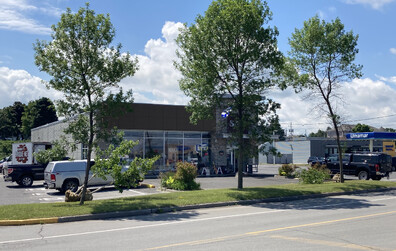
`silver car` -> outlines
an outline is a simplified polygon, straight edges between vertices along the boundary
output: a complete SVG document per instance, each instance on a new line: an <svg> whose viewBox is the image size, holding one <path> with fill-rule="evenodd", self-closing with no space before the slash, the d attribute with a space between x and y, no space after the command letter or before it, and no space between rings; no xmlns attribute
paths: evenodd
<svg viewBox="0 0 396 251"><path fill-rule="evenodd" d="M62 192L69 190L73 191L73 192L77 191L78 187L83 184L85 176L85 172L86 168L87 160L76 160L74 161L58 161L50 162L46 167L44 173L44 187L47 189L56 189ZM99 186L108 185L112 184L113 180L110 176L105 180L99 177L92 177L92 173L90 171L88 185L91 186ZM94 163L92 160L91 167Z"/></svg>

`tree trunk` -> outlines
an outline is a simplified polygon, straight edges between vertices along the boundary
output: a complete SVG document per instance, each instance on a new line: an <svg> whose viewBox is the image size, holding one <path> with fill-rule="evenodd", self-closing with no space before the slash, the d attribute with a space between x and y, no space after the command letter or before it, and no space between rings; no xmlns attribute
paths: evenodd
<svg viewBox="0 0 396 251"><path fill-rule="evenodd" d="M93 143L94 134L93 133L93 113L92 110L89 114L89 127L90 125L89 134L89 138L87 156L87 162L83 187L80 203L80 205L83 205L85 200L85 197L87 189L88 184L89 174L91 167L91 159Z"/></svg>
<svg viewBox="0 0 396 251"><path fill-rule="evenodd" d="M243 156L243 148L242 150L243 144L243 137L242 139L242 143L240 139L237 141L239 141L238 152L238 184L237 188L239 189L243 189L243 163L244 165Z"/></svg>
<svg viewBox="0 0 396 251"><path fill-rule="evenodd" d="M87 189L88 182L90 169L91 167L90 158L91 160L91 152L92 150L90 146L88 146L87 161L86 169L85 172L85 176L84 180L82 193L80 203L80 205L83 205L85 200L85 197Z"/></svg>
<svg viewBox="0 0 396 251"><path fill-rule="evenodd" d="M333 118L333 124L335 128L336 133L336 137L338 152L339 163L340 177L340 183L344 183L343 168L342 148L341 148L339 132L335 118Z"/></svg>

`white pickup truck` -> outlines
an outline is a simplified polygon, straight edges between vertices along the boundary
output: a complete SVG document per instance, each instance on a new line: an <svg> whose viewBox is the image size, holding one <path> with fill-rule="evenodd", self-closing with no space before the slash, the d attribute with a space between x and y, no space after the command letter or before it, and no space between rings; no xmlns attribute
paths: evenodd
<svg viewBox="0 0 396 251"><path fill-rule="evenodd" d="M84 181L87 160L77 160L73 161L58 161L50 162L46 167L44 173L44 187L47 189L56 189L62 192L67 192L65 191L70 190L74 192L77 191L78 187L82 185ZM111 176L107 176L107 181L99 177L92 177L92 173L90 171L88 186L98 186L109 185L113 183L113 180ZM95 162L91 161L91 166L93 166Z"/></svg>

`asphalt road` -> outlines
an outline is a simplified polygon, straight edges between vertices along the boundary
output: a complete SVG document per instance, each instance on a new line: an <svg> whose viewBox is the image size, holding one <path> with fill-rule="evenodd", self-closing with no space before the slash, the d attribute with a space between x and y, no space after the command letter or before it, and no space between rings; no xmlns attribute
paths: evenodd
<svg viewBox="0 0 396 251"><path fill-rule="evenodd" d="M196 210L118 219L42 225L0 227L0 250L147 250L396 250L396 191L387 192L342 196L303 200L279 203L265 203L248 206L237 206Z"/></svg>

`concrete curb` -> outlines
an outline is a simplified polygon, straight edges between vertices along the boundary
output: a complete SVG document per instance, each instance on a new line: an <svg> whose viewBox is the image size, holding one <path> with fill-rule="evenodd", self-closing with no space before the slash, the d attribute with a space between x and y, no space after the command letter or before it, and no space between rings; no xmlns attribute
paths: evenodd
<svg viewBox="0 0 396 251"><path fill-rule="evenodd" d="M155 188L155 185L151 184L142 183L142 185L141 183L139 187L142 188Z"/></svg>
<svg viewBox="0 0 396 251"><path fill-rule="evenodd" d="M16 220L0 220L0 226L10 226L25 225L44 224L58 223L59 218L57 217L54 217L50 218L42 218L34 219Z"/></svg>
<svg viewBox="0 0 396 251"><path fill-rule="evenodd" d="M261 199L254 200L236 201L222 202L202 204L182 206L178 207L171 207L126 211L119 211L108 213L103 213L83 215L47 218L20 220L0 220L0 226L26 225L41 224L62 223L79 221L92 220L104 220L114 218L138 216L147 215L157 213L163 213L198 209L230 206L237 205L250 205L260 203L283 202L299 200L344 195L368 193L381 192L396 190L396 187L392 188L385 188L369 190L364 190L341 192L318 194L303 195L284 197L280 197Z"/></svg>

